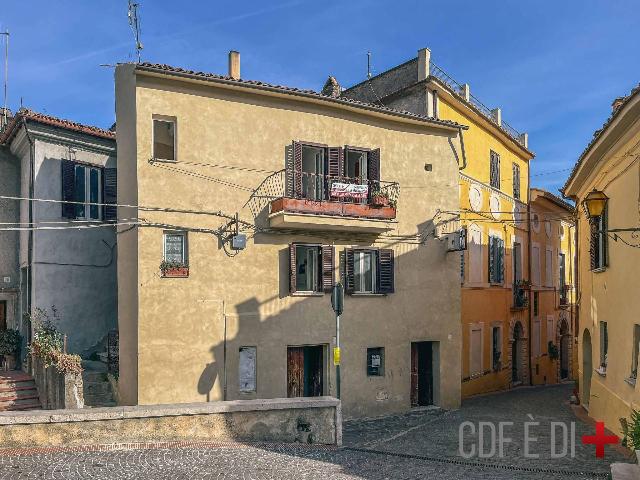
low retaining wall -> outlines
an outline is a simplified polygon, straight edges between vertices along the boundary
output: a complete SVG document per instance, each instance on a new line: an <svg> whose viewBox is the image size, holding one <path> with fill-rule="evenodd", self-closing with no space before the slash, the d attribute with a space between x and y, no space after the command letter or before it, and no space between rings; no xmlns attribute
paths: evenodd
<svg viewBox="0 0 640 480"><path fill-rule="evenodd" d="M47 447L98 444L160 442L167 441L205 441L268 442L305 443L342 445L342 425L340 401L330 397L308 398L244 400L206 403L119 407L47 411L9 412L0 413L0 445L4 448Z"/></svg>
<svg viewBox="0 0 640 480"><path fill-rule="evenodd" d="M31 366L31 372L36 384L42 408L51 410L56 409L78 409L84 407L82 375L64 374L60 373L55 366L51 366L45 367L43 361L38 357L32 355Z"/></svg>

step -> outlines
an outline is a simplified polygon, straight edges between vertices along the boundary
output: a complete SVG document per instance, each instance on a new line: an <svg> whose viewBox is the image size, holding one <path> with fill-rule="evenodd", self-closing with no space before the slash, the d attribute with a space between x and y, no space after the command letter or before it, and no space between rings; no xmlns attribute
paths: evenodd
<svg viewBox="0 0 640 480"><path fill-rule="evenodd" d="M107 372L85 371L82 373L83 383L96 383L107 382Z"/></svg>
<svg viewBox="0 0 640 480"><path fill-rule="evenodd" d="M13 404L19 401L36 399L40 400L38 394L34 391L33 393L22 395L0 397L0 405Z"/></svg>
<svg viewBox="0 0 640 480"><path fill-rule="evenodd" d="M39 403L34 403L14 405L4 406L5 405L0 405L0 412L7 411L20 411L27 410L42 409L41 403L37 402Z"/></svg>
<svg viewBox="0 0 640 480"><path fill-rule="evenodd" d="M36 390L37 388L34 381L29 384L9 386L4 386L0 387L0 396L4 393L14 392L28 390Z"/></svg>
<svg viewBox="0 0 640 480"><path fill-rule="evenodd" d="M111 394L111 385L107 382L87 382L83 384L83 391L84 395L99 394Z"/></svg>

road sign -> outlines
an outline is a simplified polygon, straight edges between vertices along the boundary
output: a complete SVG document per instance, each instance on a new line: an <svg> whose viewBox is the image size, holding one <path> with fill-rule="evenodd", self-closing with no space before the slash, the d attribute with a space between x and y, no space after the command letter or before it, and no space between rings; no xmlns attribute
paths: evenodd
<svg viewBox="0 0 640 480"><path fill-rule="evenodd" d="M340 365L341 356L341 352L340 347L334 347L333 352L333 359L335 367Z"/></svg>
<svg viewBox="0 0 640 480"><path fill-rule="evenodd" d="M344 300L344 287L339 281L333 288L331 297L331 301L332 307L334 311L338 316L342 314L343 310Z"/></svg>

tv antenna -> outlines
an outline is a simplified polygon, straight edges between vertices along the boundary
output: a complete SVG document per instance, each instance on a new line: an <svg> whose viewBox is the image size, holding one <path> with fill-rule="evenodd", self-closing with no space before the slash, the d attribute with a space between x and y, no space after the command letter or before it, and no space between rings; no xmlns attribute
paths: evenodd
<svg viewBox="0 0 640 480"><path fill-rule="evenodd" d="M140 39L141 35L141 31L138 16L138 6L140 5L132 0L128 0L128 21L134 35L135 41L135 45L137 56L137 60L139 64L141 61L141 50L144 49Z"/></svg>
<svg viewBox="0 0 640 480"><path fill-rule="evenodd" d="M4 83L3 87L4 93L3 111L2 120L0 123L0 130L6 126L8 121L8 104L7 106L8 98L8 63L9 41L9 31L0 32L0 35L4 36L5 42L4 57Z"/></svg>
<svg viewBox="0 0 640 480"><path fill-rule="evenodd" d="M367 78L370 79L372 75L371 74L371 53L369 50L367 53Z"/></svg>

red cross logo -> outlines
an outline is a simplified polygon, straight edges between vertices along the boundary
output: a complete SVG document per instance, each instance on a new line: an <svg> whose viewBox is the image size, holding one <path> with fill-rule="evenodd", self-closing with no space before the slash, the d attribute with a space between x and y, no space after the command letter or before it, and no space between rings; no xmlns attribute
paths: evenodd
<svg viewBox="0 0 640 480"><path fill-rule="evenodd" d="M605 435L604 422L596 422L596 432L594 436L584 435L582 438L582 443L586 445L591 444L596 445L596 458L604 458L604 446L607 444L616 444L619 442L619 438L614 435Z"/></svg>

